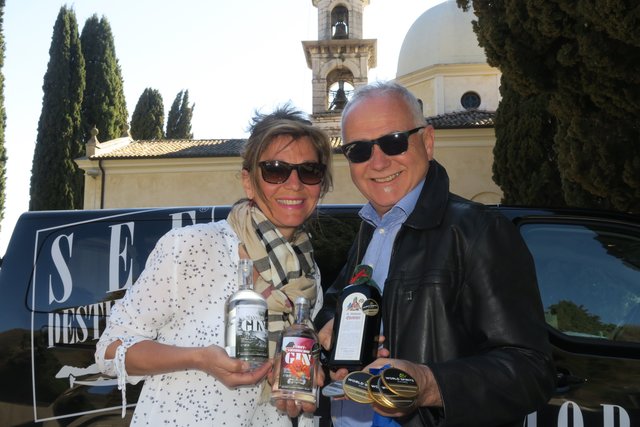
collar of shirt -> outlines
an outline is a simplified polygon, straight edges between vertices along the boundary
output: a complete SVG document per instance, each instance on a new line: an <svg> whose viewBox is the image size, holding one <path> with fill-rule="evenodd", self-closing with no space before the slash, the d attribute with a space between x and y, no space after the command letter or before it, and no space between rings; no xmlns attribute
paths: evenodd
<svg viewBox="0 0 640 427"><path fill-rule="evenodd" d="M363 258L362 263L370 265L373 269L373 278L382 291L388 274L390 259L395 238L400 228L414 209L425 181L423 179L415 188L406 195L390 210L381 217L377 213L370 203L366 204L359 212L362 219L368 222L376 228Z"/></svg>
<svg viewBox="0 0 640 427"><path fill-rule="evenodd" d="M425 182L424 177L414 189L413 189L407 194L390 210L381 217L377 213L370 202L363 206L359 212L360 217L375 227L384 226L391 226L397 223L398 219L401 219L398 224L402 224L414 209Z"/></svg>

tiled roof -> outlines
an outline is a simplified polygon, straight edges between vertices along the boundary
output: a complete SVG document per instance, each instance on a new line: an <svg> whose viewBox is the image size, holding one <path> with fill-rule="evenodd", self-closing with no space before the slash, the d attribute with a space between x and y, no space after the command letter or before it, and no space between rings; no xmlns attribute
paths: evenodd
<svg viewBox="0 0 640 427"><path fill-rule="evenodd" d="M97 153L89 157L91 159L123 159L146 158L183 158L206 157L231 157L239 155L241 148L245 141L244 139L215 139L213 140L136 140L113 150L108 151L104 153Z"/></svg>
<svg viewBox="0 0 640 427"><path fill-rule="evenodd" d="M113 150L108 149L109 142L102 144L104 152L96 149L96 153L88 158L93 160L104 159L168 158L226 157L239 157L245 139L208 139L204 140L133 140L128 143L118 145ZM494 123L495 112L474 110L468 110L429 117L425 119L436 129L456 129L480 127L480 128L493 127ZM330 141L335 153L340 151L341 137L331 137Z"/></svg>
<svg viewBox="0 0 640 427"><path fill-rule="evenodd" d="M466 110L464 111L453 112L435 116L427 117L426 121L436 129L453 129L476 128L484 128L493 127L494 125L495 111L473 110Z"/></svg>

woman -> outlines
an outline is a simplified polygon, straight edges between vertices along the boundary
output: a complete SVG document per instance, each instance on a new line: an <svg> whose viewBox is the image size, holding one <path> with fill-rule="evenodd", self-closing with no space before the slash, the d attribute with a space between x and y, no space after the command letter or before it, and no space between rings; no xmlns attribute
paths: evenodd
<svg viewBox="0 0 640 427"><path fill-rule="evenodd" d="M271 361L250 372L247 362L229 358L224 350L225 302L237 288L236 267L240 258L251 258L254 262L255 289L265 295L269 306L270 340L285 326L292 309L291 301L302 294L314 303L314 314L322 305L319 272L313 258L308 236L302 227L332 183L330 170L331 148L327 136L305 119L302 113L285 106L266 116L260 115L255 118L243 153L242 182L247 198L235 204L226 220L172 230L159 240L138 280L127 293L112 309L108 325L97 346L96 361L103 372L117 376L123 395L126 382L136 383L144 377L145 381L131 425L226 425L241 426L292 425L288 416L296 416L300 410L293 401L277 402L279 411L268 403L269 385L257 385L270 371ZM308 405L302 408L306 412L312 412L315 407Z"/></svg>

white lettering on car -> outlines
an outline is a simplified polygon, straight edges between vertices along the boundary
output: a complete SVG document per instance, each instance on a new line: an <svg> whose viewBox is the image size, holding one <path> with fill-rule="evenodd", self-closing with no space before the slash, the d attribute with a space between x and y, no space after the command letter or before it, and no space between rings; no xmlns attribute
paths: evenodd
<svg viewBox="0 0 640 427"><path fill-rule="evenodd" d="M71 273L62 253L61 242L64 238L68 243L68 257L72 257L73 233L70 234L57 236L51 247L51 256L56 269L60 278L63 292L61 297L57 298L54 291L54 283L51 273L49 276L49 304L54 302L61 303L65 302L70 297L73 286Z"/></svg>
<svg viewBox="0 0 640 427"><path fill-rule="evenodd" d="M88 340L97 340L100 334L99 325L100 320L109 315L111 306L115 302L111 301L105 301L85 306L75 307L64 309L58 312L52 312L48 313L48 347L50 348L58 344L76 344L85 342Z"/></svg>
<svg viewBox="0 0 640 427"><path fill-rule="evenodd" d="M557 427L584 427L584 422L580 406L574 402L567 401L562 404L558 413L557 423ZM624 408L618 405L606 404L601 404L603 411L603 422L602 427L631 427L629 414ZM537 411L526 416L522 426L527 427L537 427ZM618 415L616 419L616 412Z"/></svg>
<svg viewBox="0 0 640 427"><path fill-rule="evenodd" d="M109 278L108 293L118 291L124 289L128 289L132 284L132 273L133 259L128 256L128 249L134 245L134 222L128 222L110 226L111 230L111 234L109 256ZM128 275L125 283L121 286L120 279L120 261L122 260L124 273L128 271ZM123 236L123 226L128 229L129 235L124 235L124 241L122 242ZM122 249L120 251L120 243L123 242Z"/></svg>
<svg viewBox="0 0 640 427"><path fill-rule="evenodd" d="M631 427L630 417L626 410L622 407L618 405L606 404L600 404L603 408L603 427L612 427L616 426L623 427ZM618 415L618 419L617 424L615 415L617 410Z"/></svg>
<svg viewBox="0 0 640 427"><path fill-rule="evenodd" d="M178 212L170 214L172 224L171 227L173 229L180 228L188 225L192 225L196 223L196 212L193 210L190 211Z"/></svg>

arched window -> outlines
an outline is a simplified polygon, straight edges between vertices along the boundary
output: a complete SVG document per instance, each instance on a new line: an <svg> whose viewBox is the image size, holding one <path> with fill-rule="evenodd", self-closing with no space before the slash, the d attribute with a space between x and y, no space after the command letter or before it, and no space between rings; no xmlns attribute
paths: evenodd
<svg viewBox="0 0 640 427"><path fill-rule="evenodd" d="M332 10L331 14L332 36L333 39L348 39L349 37L348 9L343 6L337 6Z"/></svg>
<svg viewBox="0 0 640 427"><path fill-rule="evenodd" d="M327 89L327 109L330 111L341 111L349 100L354 89L353 83L354 81L354 77L350 70L344 67L342 68L336 68L328 74L326 79Z"/></svg>
<svg viewBox="0 0 640 427"><path fill-rule="evenodd" d="M341 80L334 83L329 89L328 99L329 103L329 110L334 111L340 111L343 109L350 98L354 89L352 85L348 82Z"/></svg>

